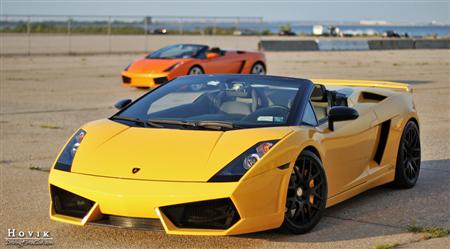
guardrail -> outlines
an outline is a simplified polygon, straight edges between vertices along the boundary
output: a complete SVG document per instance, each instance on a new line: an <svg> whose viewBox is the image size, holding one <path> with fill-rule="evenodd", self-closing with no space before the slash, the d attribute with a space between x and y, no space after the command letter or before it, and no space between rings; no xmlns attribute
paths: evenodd
<svg viewBox="0 0 450 249"><path fill-rule="evenodd" d="M444 39L326 39L304 40L261 40L258 45L259 49L265 51L331 51L354 50L380 50L403 49L450 49L450 41L449 37Z"/></svg>

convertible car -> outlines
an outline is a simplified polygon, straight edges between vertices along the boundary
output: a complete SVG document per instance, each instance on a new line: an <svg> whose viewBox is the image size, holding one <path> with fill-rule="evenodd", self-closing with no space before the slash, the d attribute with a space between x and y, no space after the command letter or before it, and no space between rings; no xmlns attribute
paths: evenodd
<svg viewBox="0 0 450 249"><path fill-rule="evenodd" d="M409 85L389 82L340 80L311 80L271 76L230 74L218 75L185 76L153 89L135 101L128 99L117 102L115 106L121 110L109 118L88 123L75 132L58 155L49 176L49 188L51 197L50 214L52 220L79 225L91 224L149 229L163 229L170 234L211 235L227 235L247 233L283 227L294 233L306 233L318 223L325 209L371 188L388 183L400 188L413 188L419 176L420 158L419 124ZM191 90L194 83L198 91Z"/></svg>
<svg viewBox="0 0 450 249"><path fill-rule="evenodd" d="M190 44L176 44L158 50L141 59L134 61L122 71L122 85L143 88L153 88L165 83L179 76L187 75L206 74L226 74L230 73L249 74L266 74L266 62L264 54L259 52L224 50L217 47L210 48L206 45ZM194 89L197 85L191 85Z"/></svg>

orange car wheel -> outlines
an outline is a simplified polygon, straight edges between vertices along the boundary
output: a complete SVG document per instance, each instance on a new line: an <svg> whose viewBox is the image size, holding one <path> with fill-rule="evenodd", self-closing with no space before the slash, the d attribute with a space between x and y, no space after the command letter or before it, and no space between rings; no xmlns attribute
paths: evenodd
<svg viewBox="0 0 450 249"><path fill-rule="evenodd" d="M264 64L260 62L256 62L252 67L251 72L251 74L255 74L264 75L266 74L266 70Z"/></svg>

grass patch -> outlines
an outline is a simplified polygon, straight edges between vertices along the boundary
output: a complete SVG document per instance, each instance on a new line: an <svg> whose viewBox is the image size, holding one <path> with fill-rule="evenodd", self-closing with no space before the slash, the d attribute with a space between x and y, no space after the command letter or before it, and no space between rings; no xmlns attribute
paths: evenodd
<svg viewBox="0 0 450 249"><path fill-rule="evenodd" d="M47 129L61 129L61 127L53 124L42 124L38 127L42 128Z"/></svg>
<svg viewBox="0 0 450 249"><path fill-rule="evenodd" d="M427 238L429 239L434 238L444 237L450 234L450 229L446 228L434 227L425 227L417 225L409 225L407 228L408 231L414 233L425 233Z"/></svg>
<svg viewBox="0 0 450 249"><path fill-rule="evenodd" d="M38 166L30 166L29 168L30 170L34 170L48 172L50 171L50 169L42 168Z"/></svg>
<svg viewBox="0 0 450 249"><path fill-rule="evenodd" d="M377 245L373 248L376 249L391 249L396 247L400 245L401 244L395 243L393 244L383 244Z"/></svg>

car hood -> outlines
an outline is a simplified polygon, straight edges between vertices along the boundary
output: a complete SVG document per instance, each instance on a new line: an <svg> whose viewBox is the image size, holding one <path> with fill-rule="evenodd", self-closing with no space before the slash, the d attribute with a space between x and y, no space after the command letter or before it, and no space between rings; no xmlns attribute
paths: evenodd
<svg viewBox="0 0 450 249"><path fill-rule="evenodd" d="M82 127L87 133L80 146L74 159L71 172L109 177L148 180L171 181L182 181L205 182L231 161L252 146L261 141L281 139L292 131L289 127L246 129L227 131L212 131L129 127L109 120L101 120L86 125Z"/></svg>
<svg viewBox="0 0 450 249"><path fill-rule="evenodd" d="M177 63L181 63L186 61L188 59L150 59L144 58L135 61L131 64L127 71L135 73L161 73L168 68L173 65Z"/></svg>

